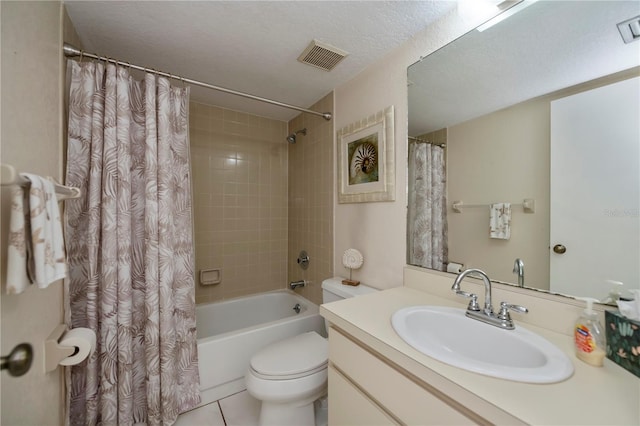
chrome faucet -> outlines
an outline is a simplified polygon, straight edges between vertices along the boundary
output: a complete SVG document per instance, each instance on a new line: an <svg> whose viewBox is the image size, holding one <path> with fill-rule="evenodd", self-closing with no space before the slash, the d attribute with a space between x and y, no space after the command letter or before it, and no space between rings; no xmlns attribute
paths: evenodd
<svg viewBox="0 0 640 426"><path fill-rule="evenodd" d="M466 316L501 328L511 330L515 328L514 324L510 316L509 309L521 313L527 313L528 309L522 306L510 304L506 302L501 302L499 313L496 315L493 310L491 295L491 282L487 274L480 270L471 268L461 272L455 279L452 289L456 294L471 299L467 308ZM478 295L460 290L460 285L462 281L467 275L472 275L479 276L483 281L485 288L485 300L483 309L480 308L477 301Z"/></svg>
<svg viewBox="0 0 640 426"><path fill-rule="evenodd" d="M469 309L475 311L481 311L477 304L477 295L465 292L460 290L460 285L463 279L468 275L472 274L478 276L483 280L485 288L485 299L483 312L487 315L493 314L491 295L491 283L489 277L482 270L470 268L472 269L466 269L457 276L451 289L457 294L464 297L471 298L471 301L469 305Z"/></svg>
<svg viewBox="0 0 640 426"><path fill-rule="evenodd" d="M524 263L521 258L516 258L514 264L513 273L518 275L518 286L520 287L524 287Z"/></svg>
<svg viewBox="0 0 640 426"><path fill-rule="evenodd" d="M296 289L298 287L303 287L308 283L304 280L297 280L299 281L294 281L289 283L289 288L292 290Z"/></svg>

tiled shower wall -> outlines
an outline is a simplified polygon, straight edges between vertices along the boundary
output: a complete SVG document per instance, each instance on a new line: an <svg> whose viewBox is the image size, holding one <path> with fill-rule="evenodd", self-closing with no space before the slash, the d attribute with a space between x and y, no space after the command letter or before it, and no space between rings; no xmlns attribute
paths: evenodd
<svg viewBox="0 0 640 426"><path fill-rule="evenodd" d="M193 179L194 219L196 254L196 303L203 303L248 294L284 288L287 280L288 197L287 186L288 154L287 123L234 111L192 102L190 106L190 132ZM199 270L220 268L222 283L203 287L199 282Z"/></svg>
<svg viewBox="0 0 640 426"><path fill-rule="evenodd" d="M321 284L323 280L332 276L333 264L333 226L334 156L333 120L327 121L320 117L307 114L301 114L289 122L289 132L292 133L303 128L307 128L307 135L298 134L296 143L289 145L289 244L288 281L304 279L310 281L310 285L295 291L318 305L322 302L322 293ZM333 112L333 92L316 103L310 109L323 112ZM306 250L311 258L308 270L302 270L296 262L300 250Z"/></svg>

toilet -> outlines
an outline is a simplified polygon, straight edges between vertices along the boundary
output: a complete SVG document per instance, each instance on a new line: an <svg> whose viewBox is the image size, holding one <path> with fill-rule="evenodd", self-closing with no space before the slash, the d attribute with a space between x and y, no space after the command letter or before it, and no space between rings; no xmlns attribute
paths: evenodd
<svg viewBox="0 0 640 426"><path fill-rule="evenodd" d="M315 426L314 402L327 394L328 340L315 332L307 332L302 334L276 342L258 351L252 358L245 377L247 390L253 397L261 401L259 425L282 425ZM378 291L375 289L362 285L356 287L343 285L339 276L322 281L323 303L327 303Z"/></svg>

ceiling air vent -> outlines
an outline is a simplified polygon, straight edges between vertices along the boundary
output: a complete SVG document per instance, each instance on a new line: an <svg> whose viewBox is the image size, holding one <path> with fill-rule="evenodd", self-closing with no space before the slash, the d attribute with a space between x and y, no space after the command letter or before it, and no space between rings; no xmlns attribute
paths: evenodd
<svg viewBox="0 0 640 426"><path fill-rule="evenodd" d="M338 63L348 55L348 53L327 44L322 43L314 39L305 50L298 58L300 62L328 71L332 70Z"/></svg>
<svg viewBox="0 0 640 426"><path fill-rule="evenodd" d="M619 31L625 43L629 43L633 41L640 40L640 15L620 23L617 24Z"/></svg>

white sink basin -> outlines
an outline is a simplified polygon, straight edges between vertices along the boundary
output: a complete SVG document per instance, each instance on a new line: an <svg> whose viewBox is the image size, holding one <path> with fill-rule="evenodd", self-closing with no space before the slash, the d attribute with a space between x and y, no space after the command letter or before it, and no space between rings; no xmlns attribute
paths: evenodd
<svg viewBox="0 0 640 426"><path fill-rule="evenodd" d="M461 309L437 306L414 306L398 310L392 317L392 326L399 336L410 345L422 353L447 364L478 373L494 377L521 382L536 383L555 383L569 378L573 372L573 365L568 357L558 348L542 337L519 326L512 330L504 330L465 316L465 311Z"/></svg>

